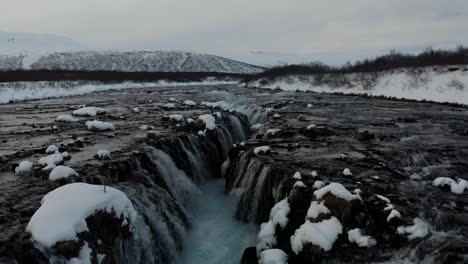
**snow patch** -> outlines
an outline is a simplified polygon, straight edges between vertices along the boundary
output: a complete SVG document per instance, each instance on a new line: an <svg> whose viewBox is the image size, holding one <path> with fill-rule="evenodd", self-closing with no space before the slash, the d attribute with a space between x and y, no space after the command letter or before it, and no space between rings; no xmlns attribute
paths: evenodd
<svg viewBox="0 0 468 264"><path fill-rule="evenodd" d="M265 154L271 151L271 148L268 146L260 146L255 148L254 149L254 154L258 155L259 154Z"/></svg>
<svg viewBox="0 0 468 264"><path fill-rule="evenodd" d="M323 200L322 202L312 201L310 206L307 212L307 218L315 218L319 216L321 214L328 214L330 213L329 209L325 206Z"/></svg>
<svg viewBox="0 0 468 264"><path fill-rule="evenodd" d="M355 243L360 247L371 247L376 245L378 243L377 242L373 237L364 235L363 234L362 230L358 228L354 228L356 229L349 230L348 233L348 240L353 243L354 242Z"/></svg>
<svg viewBox="0 0 468 264"><path fill-rule="evenodd" d="M427 236L429 232L428 226L429 225L422 220L422 219L418 218L414 218L413 221L414 224L411 226L399 226L397 229L397 233L401 235L407 235L408 240L412 240L418 238L423 238Z"/></svg>
<svg viewBox="0 0 468 264"><path fill-rule="evenodd" d="M60 122L70 123L79 122L79 119L74 118L73 116L68 114L63 114L65 115L59 115L55 120L55 121Z"/></svg>
<svg viewBox="0 0 468 264"><path fill-rule="evenodd" d="M91 121L88 121L84 124L87 126L88 130L95 131L104 131L115 130L115 128L113 124L106 122L95 120Z"/></svg>
<svg viewBox="0 0 468 264"><path fill-rule="evenodd" d="M330 193L337 197L341 198L345 200L350 201L356 197L341 184L339 183L330 183L330 184L318 190L314 191L314 196L318 199L322 199L326 194Z"/></svg>
<svg viewBox="0 0 468 264"><path fill-rule="evenodd" d="M446 177L439 177L435 179L434 180L432 184L432 185L436 187L450 186L451 192L455 194L463 194L464 190L468 188L468 181L467 181L463 179L459 179L458 182L450 178Z"/></svg>
<svg viewBox="0 0 468 264"><path fill-rule="evenodd" d="M99 114L104 113L107 111L103 108L97 107L85 107L83 108L78 109L74 111L73 110L73 115L82 116L89 116L93 117Z"/></svg>

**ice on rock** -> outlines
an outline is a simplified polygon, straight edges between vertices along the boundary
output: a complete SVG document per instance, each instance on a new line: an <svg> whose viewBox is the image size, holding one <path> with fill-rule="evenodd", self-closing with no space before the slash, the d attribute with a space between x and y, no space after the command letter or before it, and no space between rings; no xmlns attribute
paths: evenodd
<svg viewBox="0 0 468 264"><path fill-rule="evenodd" d="M310 130L317 127L315 124L312 124L307 126L307 130Z"/></svg>
<svg viewBox="0 0 468 264"><path fill-rule="evenodd" d="M201 131L203 130L198 131L198 133L196 133L200 136L206 136L206 134L207 130L205 129L206 130Z"/></svg>
<svg viewBox="0 0 468 264"><path fill-rule="evenodd" d="M375 193L376 197L385 202L388 204L390 203L390 199L387 198L387 197L380 195L376 194Z"/></svg>
<svg viewBox="0 0 468 264"><path fill-rule="evenodd" d="M325 187L325 183L321 181L315 181L312 187L313 189L317 189L317 190L322 188L324 185Z"/></svg>
<svg viewBox="0 0 468 264"><path fill-rule="evenodd" d="M195 102L191 100L185 100L183 103L184 105L193 106L197 105L196 102Z"/></svg>
<svg viewBox="0 0 468 264"><path fill-rule="evenodd" d="M316 171L312 171L311 174L312 177L314 178L318 176L317 172Z"/></svg>
<svg viewBox="0 0 468 264"><path fill-rule="evenodd" d="M79 119L75 118L72 115L66 114L62 115L59 115L55 120L55 121L60 122L70 123L79 122Z"/></svg>
<svg viewBox="0 0 468 264"><path fill-rule="evenodd" d="M166 103L168 104L164 104L163 107L166 108L175 108L175 104L173 103Z"/></svg>
<svg viewBox="0 0 468 264"><path fill-rule="evenodd" d="M73 240L77 239L77 234L89 230L87 225L86 218L94 214L98 211L114 212L117 217L124 218L131 224L135 221L137 214L131 202L123 192L111 187L106 187L105 191L102 185L94 185L83 183L71 183L58 188L50 192L43 197L40 208L34 213L29 222L26 229L32 235L32 239L41 249L50 249L59 241Z"/></svg>
<svg viewBox="0 0 468 264"><path fill-rule="evenodd" d="M19 175L25 175L31 173L33 168L33 164L29 161L22 161L15 169L15 173Z"/></svg>
<svg viewBox="0 0 468 264"><path fill-rule="evenodd" d="M136 113L139 113L140 111L138 107L134 107L133 109L132 107L132 111Z"/></svg>
<svg viewBox="0 0 468 264"><path fill-rule="evenodd" d="M148 125L142 125L138 127L140 130L148 130L149 129Z"/></svg>
<svg viewBox="0 0 468 264"><path fill-rule="evenodd" d="M376 245L377 243L375 239L373 237L369 236L363 235L362 230L358 228L354 228L356 229L349 230L348 233L348 240L353 243L355 243L360 247L371 247Z"/></svg>
<svg viewBox="0 0 468 264"><path fill-rule="evenodd" d="M260 129L265 125L258 123L256 124L255 124L251 126L251 130L256 131Z"/></svg>
<svg viewBox="0 0 468 264"><path fill-rule="evenodd" d="M54 168L49 175L49 180L54 181L61 179L66 179L72 176L78 176L78 174L76 171L69 167L65 166L58 166Z"/></svg>
<svg viewBox="0 0 468 264"><path fill-rule="evenodd" d="M170 97L169 100L171 102L176 102L177 101L176 98L172 97Z"/></svg>
<svg viewBox="0 0 468 264"><path fill-rule="evenodd" d="M289 220L288 217L290 210L289 204L287 198L286 198L277 203L271 210L270 213L270 219L276 227L277 224L281 226L281 228L284 228L287 224Z"/></svg>
<svg viewBox="0 0 468 264"><path fill-rule="evenodd" d="M351 169L345 168L343 171L343 175L346 176L352 176L353 175L350 170Z"/></svg>
<svg viewBox="0 0 468 264"><path fill-rule="evenodd" d="M92 264L91 257L92 250L89 247L87 242L84 242L84 244L81 248L78 257L72 258L65 264ZM100 262L98 262L98 264L102 263ZM50 263L53 263L51 260Z"/></svg>
<svg viewBox="0 0 468 264"><path fill-rule="evenodd" d="M260 231L257 237L257 243L256 245L257 255L264 250L273 248L277 243L277 241L275 235L275 228L276 228L272 221L269 221L265 223L262 223L260 227Z"/></svg>
<svg viewBox="0 0 468 264"><path fill-rule="evenodd" d="M192 118L187 118L186 121L189 125L190 124L194 122L195 120Z"/></svg>
<svg viewBox="0 0 468 264"><path fill-rule="evenodd" d="M84 124L87 126L88 130L97 131L104 131L115 130L115 128L113 124L106 122L95 120L91 121L88 121Z"/></svg>
<svg viewBox="0 0 468 264"><path fill-rule="evenodd" d="M48 154L54 153L60 149L58 147L54 145L50 145L46 150L45 153Z"/></svg>
<svg viewBox="0 0 468 264"><path fill-rule="evenodd" d="M310 221L306 221L300 228L296 230L294 235L291 238L291 246L293 251L297 254L302 251L305 244L310 243L317 246L321 248L325 251L330 251L338 237L343 232L343 228L339 220L335 216L317 223L311 223Z"/></svg>
<svg viewBox="0 0 468 264"><path fill-rule="evenodd" d="M338 183L330 183L330 184L318 190L314 191L314 196L318 199L322 199L326 194L330 193L337 197L341 198L345 200L350 201L356 198L356 196L354 195L345 188L342 184Z"/></svg>
<svg viewBox="0 0 468 264"><path fill-rule="evenodd" d="M288 262L288 256L285 252L280 249L268 249L266 250L265 250L260 253L259 264L287 264Z"/></svg>
<svg viewBox="0 0 468 264"><path fill-rule="evenodd" d="M387 222L389 222L392 220L390 219L397 218L401 218L401 215L399 211L393 209L390 213L387 218Z"/></svg>
<svg viewBox="0 0 468 264"><path fill-rule="evenodd" d="M215 117L219 119L222 118L222 114L219 112L215 112L214 115L217 116Z"/></svg>
<svg viewBox="0 0 468 264"><path fill-rule="evenodd" d="M273 118L276 119L281 118L281 115L277 113L273 115Z"/></svg>
<svg viewBox="0 0 468 264"><path fill-rule="evenodd" d="M268 146L261 146L254 148L254 154L259 155L257 154L262 154L263 152L263 154L267 153L271 151L271 148Z"/></svg>
<svg viewBox="0 0 468 264"><path fill-rule="evenodd" d="M94 107L84 107L73 111L73 115L82 116L91 116L93 117L99 114L104 113L106 112L104 108Z"/></svg>
<svg viewBox="0 0 468 264"><path fill-rule="evenodd" d="M293 179L300 180L302 180L302 177L300 172L295 172L293 176Z"/></svg>
<svg viewBox="0 0 468 264"><path fill-rule="evenodd" d="M295 187L302 188L307 188L307 186L301 181L297 181L293 186L293 188L297 188Z"/></svg>
<svg viewBox="0 0 468 264"><path fill-rule="evenodd" d="M102 149L104 150L99 150L96 155L97 158L103 160L110 160L111 158L111 154L109 150L106 150Z"/></svg>
<svg viewBox="0 0 468 264"><path fill-rule="evenodd" d="M399 226L397 229L397 233L401 235L407 235L408 240L412 240L418 238L422 238L426 237L429 233L428 224L423 221L422 219L418 218L414 218L413 221L414 224L411 226Z"/></svg>
<svg viewBox="0 0 468 264"><path fill-rule="evenodd" d="M266 130L265 135L268 136L275 136L279 131L280 133L281 129L276 128L274 129L270 129Z"/></svg>
<svg viewBox="0 0 468 264"><path fill-rule="evenodd" d="M307 218L316 218L321 214L328 214L330 213L329 209L325 206L323 200L322 202L312 201L310 206L307 212Z"/></svg>
<svg viewBox="0 0 468 264"><path fill-rule="evenodd" d="M210 114L205 114L200 116L199 115L198 120L204 121L203 122L205 125L206 129L211 130L217 129L216 128L216 121L214 117Z"/></svg>
<svg viewBox="0 0 468 264"><path fill-rule="evenodd" d="M458 182L450 178L446 177L439 177L433 180L432 184L433 186L438 187L449 186L452 193L457 194L463 194L464 190L468 188L468 181L467 181L463 179L459 179Z"/></svg>
<svg viewBox="0 0 468 264"><path fill-rule="evenodd" d="M169 119L176 122L181 122L183 120L183 116L179 114L171 114L173 115L169 115Z"/></svg>
<svg viewBox="0 0 468 264"><path fill-rule="evenodd" d="M288 217L290 210L289 204L287 198L277 203L270 211L270 218L268 222L262 223L260 227L260 231L257 237L257 247L256 245L257 252L257 256L262 250L269 249L275 246L277 242L275 235L276 226L279 225L282 229L286 226L289 220Z"/></svg>

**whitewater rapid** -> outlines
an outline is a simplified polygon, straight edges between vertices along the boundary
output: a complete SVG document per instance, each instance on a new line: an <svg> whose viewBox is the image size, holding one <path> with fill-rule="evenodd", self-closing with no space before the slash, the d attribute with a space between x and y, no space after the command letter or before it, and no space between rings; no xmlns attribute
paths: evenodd
<svg viewBox="0 0 468 264"><path fill-rule="evenodd" d="M184 245L184 250L178 262L180 264L191 264L195 263L214 264L224 263L225 264L235 264L239 263L244 249L249 246L255 246L256 236L258 229L256 225L243 223L238 221L233 217L235 206L233 199L224 194L224 179L217 179L215 180L209 180L200 186L201 192L194 200L195 207L193 209L193 222L192 227L186 238Z"/></svg>

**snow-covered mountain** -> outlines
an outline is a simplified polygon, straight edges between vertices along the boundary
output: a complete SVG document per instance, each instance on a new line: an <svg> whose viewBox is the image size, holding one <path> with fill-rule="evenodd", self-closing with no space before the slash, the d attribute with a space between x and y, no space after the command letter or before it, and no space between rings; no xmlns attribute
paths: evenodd
<svg viewBox="0 0 468 264"><path fill-rule="evenodd" d="M247 74L261 72L263 68L245 63L213 55L174 51L139 51L117 52L79 51L77 52L57 52L44 55L32 60L26 55L6 56L0 57L0 69L21 69L44 70L61 70L102 71L144 72L209 72L236 73Z"/></svg>

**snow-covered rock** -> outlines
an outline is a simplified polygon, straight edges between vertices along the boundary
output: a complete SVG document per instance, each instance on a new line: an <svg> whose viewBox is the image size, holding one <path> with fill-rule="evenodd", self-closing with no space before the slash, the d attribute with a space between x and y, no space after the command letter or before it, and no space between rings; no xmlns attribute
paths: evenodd
<svg viewBox="0 0 468 264"><path fill-rule="evenodd" d="M422 219L418 218L414 218L413 221L413 225L409 226L399 226L397 229L397 233L401 235L406 235L409 240L412 240L418 238L422 238L426 237L429 233L429 229L428 224L423 221Z"/></svg>
<svg viewBox="0 0 468 264"><path fill-rule="evenodd" d="M293 176L293 179L298 180L302 180L302 177L300 172L295 172Z"/></svg>
<svg viewBox="0 0 468 264"><path fill-rule="evenodd" d="M45 153L48 154L54 153L60 149L58 147L54 145L50 145L46 150Z"/></svg>
<svg viewBox="0 0 468 264"><path fill-rule="evenodd" d="M390 212L390 213L387 218L387 222L389 222L394 218L401 218L401 216L400 212L394 209Z"/></svg>
<svg viewBox="0 0 468 264"><path fill-rule="evenodd" d="M322 202L312 201L310 206L307 212L307 218L316 218L321 214L329 214L330 212L330 210L325 206L323 200Z"/></svg>
<svg viewBox="0 0 468 264"><path fill-rule="evenodd" d="M267 249L271 249L273 247L277 244L277 241L275 235L275 226L272 221L267 221L269 222L263 223L261 224L259 233L257 236L257 242L256 246L257 254L258 255L263 251Z"/></svg>
<svg viewBox="0 0 468 264"><path fill-rule="evenodd" d="M87 126L88 130L95 131L104 131L115 130L115 128L113 124L106 122L95 120L91 121L88 121L84 124Z"/></svg>
<svg viewBox="0 0 468 264"><path fill-rule="evenodd" d="M82 107L84 108L80 108L74 111L73 110L73 115L82 116L89 116L93 117L99 114L104 113L107 111L103 108L97 107Z"/></svg>
<svg viewBox="0 0 468 264"><path fill-rule="evenodd" d="M287 264L288 262L288 256L285 252L280 249L268 249L266 250L265 250L260 253L259 264Z"/></svg>
<svg viewBox="0 0 468 264"><path fill-rule="evenodd" d="M182 119L184 119L182 115L178 114L171 114L173 115L169 115L169 120L177 122L180 122L184 120Z"/></svg>
<svg viewBox="0 0 468 264"><path fill-rule="evenodd" d="M45 166L46 166L49 168L54 168L58 165L63 162L63 156L59 153L55 153L48 156L40 158L39 160L39 164Z"/></svg>
<svg viewBox="0 0 468 264"><path fill-rule="evenodd" d="M216 129L216 119L210 114L205 114L198 117L198 120L200 120L205 124L205 128L209 130L213 130Z"/></svg>
<svg viewBox="0 0 468 264"><path fill-rule="evenodd" d="M273 129L267 129L265 133L265 136L268 137L270 136L273 137L281 131L281 129L275 128Z"/></svg>
<svg viewBox="0 0 468 264"><path fill-rule="evenodd" d="M251 126L251 130L256 131L260 129L265 125L258 123L256 124L255 124Z"/></svg>
<svg viewBox="0 0 468 264"><path fill-rule="evenodd" d="M355 196L345 188L342 184L338 183L330 183L330 184L318 190L314 191L314 196L318 199L322 199L326 194L330 193L337 197L341 198L348 201L355 199Z"/></svg>
<svg viewBox="0 0 468 264"><path fill-rule="evenodd" d="M15 169L15 173L19 175L26 175L31 173L33 168L33 164L29 161L23 161L19 163L19 164Z"/></svg>
<svg viewBox="0 0 468 264"><path fill-rule="evenodd" d="M111 158L111 152L109 150L105 150L103 149L98 151L95 157L98 159L103 160L110 160Z"/></svg>
<svg viewBox="0 0 468 264"><path fill-rule="evenodd" d="M55 121L60 122L70 123L79 122L79 119L75 118L72 115L66 114L62 115L59 115L55 120Z"/></svg>
<svg viewBox="0 0 468 264"><path fill-rule="evenodd" d="M118 217L126 220L131 224L137 218L137 213L131 202L124 193L111 187L106 187L99 185L94 185L83 183L74 183L65 185L54 190L45 195L41 202L41 207L34 213L29 222L26 229L32 235L32 239L41 249L49 249L55 245L59 241L73 240L77 239L77 234L84 232L89 231L86 220L86 218L94 214L99 211L112 212Z"/></svg>
<svg viewBox="0 0 468 264"><path fill-rule="evenodd" d="M176 105L173 103L166 103L168 104L164 104L163 107L168 109L175 108Z"/></svg>
<svg viewBox="0 0 468 264"><path fill-rule="evenodd" d="M468 181L467 181L463 179L459 179L458 182L450 178L446 177L437 177L432 183L432 185L438 187L449 186L452 193L457 194L463 194L464 190L468 188Z"/></svg>
<svg viewBox="0 0 468 264"><path fill-rule="evenodd" d="M307 188L307 187L302 181L298 181L294 183L293 188Z"/></svg>
<svg viewBox="0 0 468 264"><path fill-rule="evenodd" d="M287 224L289 220L288 217L290 210L289 204L287 199L284 199L279 202L271 209L270 214L270 219L273 223L276 227L276 225L280 225L281 228L284 228Z"/></svg>
<svg viewBox="0 0 468 264"><path fill-rule="evenodd" d="M184 105L193 106L197 105L196 102L195 102L191 100L185 100L183 103Z"/></svg>
<svg viewBox="0 0 468 264"><path fill-rule="evenodd" d="M66 179L72 176L78 176L78 174L76 171L69 167L60 165L54 168L49 175L49 180L54 181L61 179Z"/></svg>
<svg viewBox="0 0 468 264"><path fill-rule="evenodd" d="M352 176L353 175L350 170L351 169L345 168L343 171L343 175L346 176Z"/></svg>
<svg viewBox="0 0 468 264"><path fill-rule="evenodd" d="M291 247L293 251L297 254L303 250L304 245L308 243L312 244L321 248L325 251L330 251L338 237L343 231L343 227L340 222L335 216L317 223L311 223L310 221L306 221L300 228L296 230L293 236L291 236Z"/></svg>
<svg viewBox="0 0 468 264"><path fill-rule="evenodd" d="M256 155L261 154L266 154L270 152L271 152L271 148L268 146L261 146L254 148L254 152Z"/></svg>
<svg viewBox="0 0 468 264"><path fill-rule="evenodd" d="M369 236L363 235L362 230L358 228L356 228L348 231L348 240L353 243L355 243L360 247L371 247L376 245L378 243L377 242L373 237Z"/></svg>

